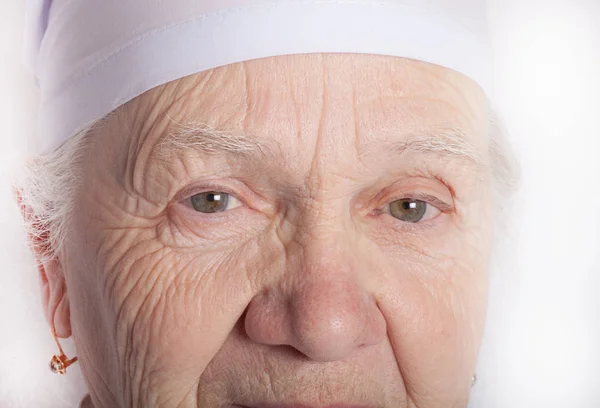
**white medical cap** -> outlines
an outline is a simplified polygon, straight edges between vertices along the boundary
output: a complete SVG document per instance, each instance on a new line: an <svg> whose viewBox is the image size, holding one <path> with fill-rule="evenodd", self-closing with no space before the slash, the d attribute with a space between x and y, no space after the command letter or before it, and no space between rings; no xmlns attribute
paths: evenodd
<svg viewBox="0 0 600 408"><path fill-rule="evenodd" d="M484 0L30 0L28 11L28 57L40 90L40 107L38 125L41 153L51 152L79 130L151 88L188 75L231 63L278 55L323 52L367 53L411 58L453 69L473 79L489 94L491 86L491 55L488 40Z"/></svg>

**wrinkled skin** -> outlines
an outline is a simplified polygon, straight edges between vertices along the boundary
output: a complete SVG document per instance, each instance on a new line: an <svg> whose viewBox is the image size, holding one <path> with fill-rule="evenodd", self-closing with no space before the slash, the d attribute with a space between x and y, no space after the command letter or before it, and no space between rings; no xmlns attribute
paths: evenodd
<svg viewBox="0 0 600 408"><path fill-rule="evenodd" d="M486 100L480 88L465 76L431 64L392 57L339 54L313 54L270 58L230 65L187 77L153 89L125 105L92 134L81 173L83 177L64 251L41 267L45 310L61 338L73 335L90 394L84 405L97 407L255 407L270 404L303 404L311 408L340 403L374 407L466 407L484 323L488 266L493 226L493 208L489 167ZM208 153L189 148L159 155L160 142L177 124L202 123L257 141L265 148L254 154ZM443 129L461 129L478 154L478 164L457 155L393 148L416 135ZM427 219L413 224L390 215L389 203L416 194L432 196ZM188 197L208 191L222 191L239 200L239 205L222 212L205 214L190 207Z"/></svg>

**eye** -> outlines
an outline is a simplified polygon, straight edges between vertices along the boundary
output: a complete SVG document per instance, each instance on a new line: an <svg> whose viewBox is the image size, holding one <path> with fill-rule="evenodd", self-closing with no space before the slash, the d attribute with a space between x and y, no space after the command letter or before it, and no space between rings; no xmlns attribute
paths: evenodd
<svg viewBox="0 0 600 408"><path fill-rule="evenodd" d="M211 191L194 195L185 200L184 203L196 211L203 213L215 213L227 211L242 206L241 202L236 198L228 193L222 192Z"/></svg>
<svg viewBox="0 0 600 408"><path fill-rule="evenodd" d="M434 218L442 212L439 209L432 205L424 201L408 198L394 201L389 204L389 211L392 216L402 221L412 223L416 223Z"/></svg>

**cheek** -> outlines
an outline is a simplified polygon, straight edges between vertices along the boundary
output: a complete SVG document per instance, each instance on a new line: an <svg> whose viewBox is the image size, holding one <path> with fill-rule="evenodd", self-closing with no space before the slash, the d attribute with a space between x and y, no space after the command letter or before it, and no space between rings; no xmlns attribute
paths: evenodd
<svg viewBox="0 0 600 408"><path fill-rule="evenodd" d="M386 284L380 300L381 308L388 324L388 334L398 363L408 384L414 387L410 392L418 393L419 387L427 387L439 381L440 395L452 387L453 380L468 379L474 366L483 329L486 303L488 245L480 238L485 231L476 229L467 231L454 230L442 239L431 239L418 245L412 241L381 258L388 261L380 268L385 271L382 275ZM429 385L419 384L421 378L432 379Z"/></svg>
<svg viewBox="0 0 600 408"><path fill-rule="evenodd" d="M130 249L105 275L110 277L108 311L109 326L114 327L118 353L119 368L134 390L144 384L150 384L149 391L163 395L197 380L225 341L248 304L257 285L255 277L266 261L260 252L261 245L255 241L236 248L212 250L200 246L193 248L171 248L157 245L154 241Z"/></svg>

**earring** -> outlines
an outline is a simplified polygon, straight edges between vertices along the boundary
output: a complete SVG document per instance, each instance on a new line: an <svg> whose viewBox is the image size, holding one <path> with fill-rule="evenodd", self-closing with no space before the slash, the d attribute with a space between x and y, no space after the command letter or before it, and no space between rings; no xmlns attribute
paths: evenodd
<svg viewBox="0 0 600 408"><path fill-rule="evenodd" d="M477 381L477 375L475 374L473 374L472 379L471 388L474 387Z"/></svg>
<svg viewBox="0 0 600 408"><path fill-rule="evenodd" d="M49 364L49 366L52 372L58 374L65 374L67 368L78 360L77 356L69 360L64 353L60 345L53 326L51 329L51 333L57 346L59 350L59 354L53 356Z"/></svg>

